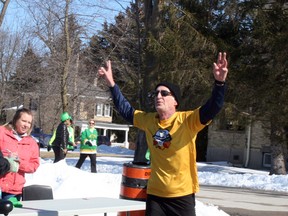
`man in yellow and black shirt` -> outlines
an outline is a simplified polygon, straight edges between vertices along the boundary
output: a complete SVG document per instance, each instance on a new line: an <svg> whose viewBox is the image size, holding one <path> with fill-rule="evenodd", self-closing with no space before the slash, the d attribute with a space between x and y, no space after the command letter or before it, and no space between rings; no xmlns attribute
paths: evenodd
<svg viewBox="0 0 288 216"><path fill-rule="evenodd" d="M226 58L226 53L219 53L217 63L213 63L213 73L215 82L211 97L204 105L194 110L186 111L181 112L177 110L181 100L180 87L169 82L160 82L155 88L153 93L156 112L147 113L143 111L134 109L122 94L118 86L114 81L110 61L107 62L106 68L102 67L98 70L98 74L104 77L110 89L115 107L122 116L124 118L136 127L145 131L148 146L151 156L151 175L148 181L147 190L146 215L152 216L167 215L195 216L195 193L199 191L199 186L197 172L195 140L199 131L209 124L222 107L224 102L225 82L228 72L228 64Z"/></svg>

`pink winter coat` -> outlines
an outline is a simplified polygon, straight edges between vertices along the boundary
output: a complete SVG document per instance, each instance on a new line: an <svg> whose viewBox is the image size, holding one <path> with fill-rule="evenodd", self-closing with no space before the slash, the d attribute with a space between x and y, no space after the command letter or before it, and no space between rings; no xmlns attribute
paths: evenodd
<svg viewBox="0 0 288 216"><path fill-rule="evenodd" d="M12 130L9 126L0 126L0 149L4 156L7 156L10 152L18 154L19 162L20 160L19 169L17 173L8 172L7 174L0 178L0 185L2 192L14 194L22 194L22 190L26 181L25 178L25 173L34 173L40 164L39 155L39 149L38 145L34 139L30 136L24 136L19 142L15 137Z"/></svg>

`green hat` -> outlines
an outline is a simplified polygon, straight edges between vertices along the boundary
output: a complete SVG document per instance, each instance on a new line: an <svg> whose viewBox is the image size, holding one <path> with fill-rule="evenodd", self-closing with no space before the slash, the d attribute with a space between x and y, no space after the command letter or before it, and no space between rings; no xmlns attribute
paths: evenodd
<svg viewBox="0 0 288 216"><path fill-rule="evenodd" d="M68 113L69 112L63 112L61 115L61 121L63 122L69 119L73 119L72 118Z"/></svg>

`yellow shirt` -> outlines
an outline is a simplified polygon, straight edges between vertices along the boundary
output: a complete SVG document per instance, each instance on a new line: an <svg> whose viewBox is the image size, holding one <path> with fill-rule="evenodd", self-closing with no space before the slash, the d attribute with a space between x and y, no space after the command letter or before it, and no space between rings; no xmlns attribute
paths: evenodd
<svg viewBox="0 0 288 216"><path fill-rule="evenodd" d="M146 113L142 111L136 110L134 114L134 126L145 131L147 143L151 153L151 175L148 182L147 193L150 194L162 197L175 197L188 195L199 191L199 186L197 173L196 154L196 149L195 142L198 132L206 126L200 123L199 108L195 110L183 112L176 112L167 120L160 121L156 113Z"/></svg>

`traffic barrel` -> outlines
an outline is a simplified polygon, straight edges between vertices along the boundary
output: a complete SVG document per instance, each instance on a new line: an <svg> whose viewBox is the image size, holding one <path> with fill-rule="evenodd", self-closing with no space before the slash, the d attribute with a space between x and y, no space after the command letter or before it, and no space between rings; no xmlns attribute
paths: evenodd
<svg viewBox="0 0 288 216"><path fill-rule="evenodd" d="M124 163L123 166L122 181L121 183L120 198L123 199L142 201L146 201L147 195L146 191L147 187L148 180L151 174L151 170L149 165L141 165L130 162L131 163ZM130 212L129 216L145 216L145 212L146 211L143 210L139 211L134 211ZM126 214L127 213L121 212L117 215L120 216L125 216Z"/></svg>

